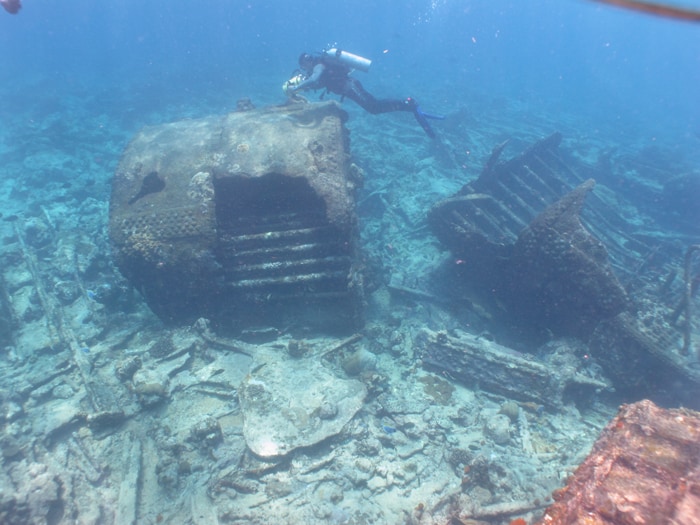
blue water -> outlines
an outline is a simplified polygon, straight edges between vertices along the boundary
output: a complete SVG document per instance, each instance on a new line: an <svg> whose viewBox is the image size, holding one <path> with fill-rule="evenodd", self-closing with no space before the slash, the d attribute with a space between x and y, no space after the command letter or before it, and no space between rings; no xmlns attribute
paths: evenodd
<svg viewBox="0 0 700 525"><path fill-rule="evenodd" d="M14 16L3 13L0 22L2 119L34 110L49 98L96 93L104 97L89 113L122 114L136 103L144 119L167 106L174 115L187 116L194 112L225 111L237 97L248 96L263 104L281 100L280 84L296 66L296 58L302 50L319 50L332 43L375 60L370 74L361 76L366 87L380 95L415 96L443 112L476 91L516 97L547 111L565 110L624 126L640 126L646 135L694 144L689 138L700 133L700 112L695 95L700 84L700 30L697 25L647 16L585 0L504 1L478 2L455 1L309 2L148 1L72 2L26 0L22 11Z"/></svg>
<svg viewBox="0 0 700 525"><path fill-rule="evenodd" d="M700 136L700 108L696 95L700 82L700 27L580 0L464 2L447 0L334 2L287 1L243 2L170 0L90 2L86 1L26 0L19 15L0 14L0 156L2 180L26 177L26 158L36 153L71 152L81 159L74 167L105 185L87 193L102 200L122 148L133 134L144 125L231 111L240 97L250 97L258 106L283 102L280 86L296 67L300 52L321 50L333 43L374 60L369 74L357 73L366 88L379 97L416 97L427 111L449 115L455 109L477 110L484 99L513 101L534 114L563 115L585 134L601 134L618 144L666 145L692 163L697 161ZM38 183L77 176L45 168L37 175ZM466 136L461 138L465 149L474 148ZM18 203L7 203L13 212L20 211Z"/></svg>

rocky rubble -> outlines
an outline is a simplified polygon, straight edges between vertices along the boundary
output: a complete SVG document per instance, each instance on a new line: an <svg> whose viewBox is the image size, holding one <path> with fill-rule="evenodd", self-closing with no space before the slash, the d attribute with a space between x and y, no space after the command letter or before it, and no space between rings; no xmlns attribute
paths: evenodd
<svg viewBox="0 0 700 525"><path fill-rule="evenodd" d="M101 303L88 292L108 274L89 275L79 268L59 271L83 291L71 302L47 285L56 273L48 271L32 246L18 244L6 254L5 278L13 315L25 320L0 366L2 381L2 455L0 514L3 522L63 523L72 518L84 523L187 523L269 523L269 518L308 523L412 522L429 523L428 516L446 515L453 507L482 509L508 498L524 501L518 512L532 512L546 501L548 492L560 483L564 463L574 467L576 450L584 450L594 437L595 423L572 441L567 429L574 414L518 411L515 419L498 413L504 398L471 392L419 367L412 342L417 332L414 323L375 325L346 340L313 337L293 339L285 334L265 344L251 344L214 334L205 319L188 328L166 329L145 309L110 313L111 303ZM383 289L373 301L384 317L405 306L400 298L388 300ZM96 258L98 250L84 250ZM524 467L535 476L524 476Z"/></svg>

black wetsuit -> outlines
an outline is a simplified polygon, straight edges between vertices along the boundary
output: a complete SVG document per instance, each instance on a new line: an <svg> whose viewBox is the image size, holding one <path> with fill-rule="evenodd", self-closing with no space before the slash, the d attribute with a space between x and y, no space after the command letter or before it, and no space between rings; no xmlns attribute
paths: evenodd
<svg viewBox="0 0 700 525"><path fill-rule="evenodd" d="M325 86L327 90L352 100L371 114L376 114L399 111L414 111L415 102L412 105L412 99L377 99L363 87L360 81L349 75L350 71L345 66L325 65L326 69L322 75L321 82L324 83L324 77L326 77Z"/></svg>
<svg viewBox="0 0 700 525"><path fill-rule="evenodd" d="M339 64L335 64L319 59L308 77L296 89L317 89L321 88L352 100L368 112L374 114L399 111L405 111L414 112L415 102L410 98L402 100L398 99L378 99L364 89L360 81L350 76L351 70L346 66ZM322 69L318 69L320 64Z"/></svg>
<svg viewBox="0 0 700 525"><path fill-rule="evenodd" d="M444 117L422 113L414 98L398 99L378 99L364 89L361 83L349 74L353 71L344 65L320 58L313 59L308 55L309 62L306 66L300 62L301 66L306 69L307 77L293 89L293 92L309 89L322 89L352 100L368 112L374 114L401 111L412 112L416 119L428 136L435 139L435 135L427 119L432 118L442 119Z"/></svg>

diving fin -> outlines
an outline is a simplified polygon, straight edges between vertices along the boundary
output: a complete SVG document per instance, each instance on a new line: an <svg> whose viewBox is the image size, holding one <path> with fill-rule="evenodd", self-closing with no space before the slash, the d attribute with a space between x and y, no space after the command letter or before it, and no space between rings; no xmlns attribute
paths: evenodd
<svg viewBox="0 0 700 525"><path fill-rule="evenodd" d="M427 135L432 139L437 138L433 130L428 121L428 119L443 120L445 117L441 115L434 115L423 112L420 107L416 105L413 112L416 119Z"/></svg>

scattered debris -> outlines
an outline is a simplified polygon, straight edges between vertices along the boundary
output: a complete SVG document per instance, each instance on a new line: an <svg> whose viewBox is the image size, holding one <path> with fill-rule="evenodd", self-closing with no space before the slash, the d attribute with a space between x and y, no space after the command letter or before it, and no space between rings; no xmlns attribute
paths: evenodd
<svg viewBox="0 0 700 525"><path fill-rule="evenodd" d="M522 354L481 337L466 333L458 333L448 334L444 331L436 332L425 329L416 336L416 347L417 355L426 369L442 372L446 377L460 382L470 387L500 394L510 399L536 403L552 409L560 409L572 399L572 392L579 399L589 399L597 392L608 390L611 385L603 378L597 378L579 372L575 367L561 367L554 369L547 363Z"/></svg>

